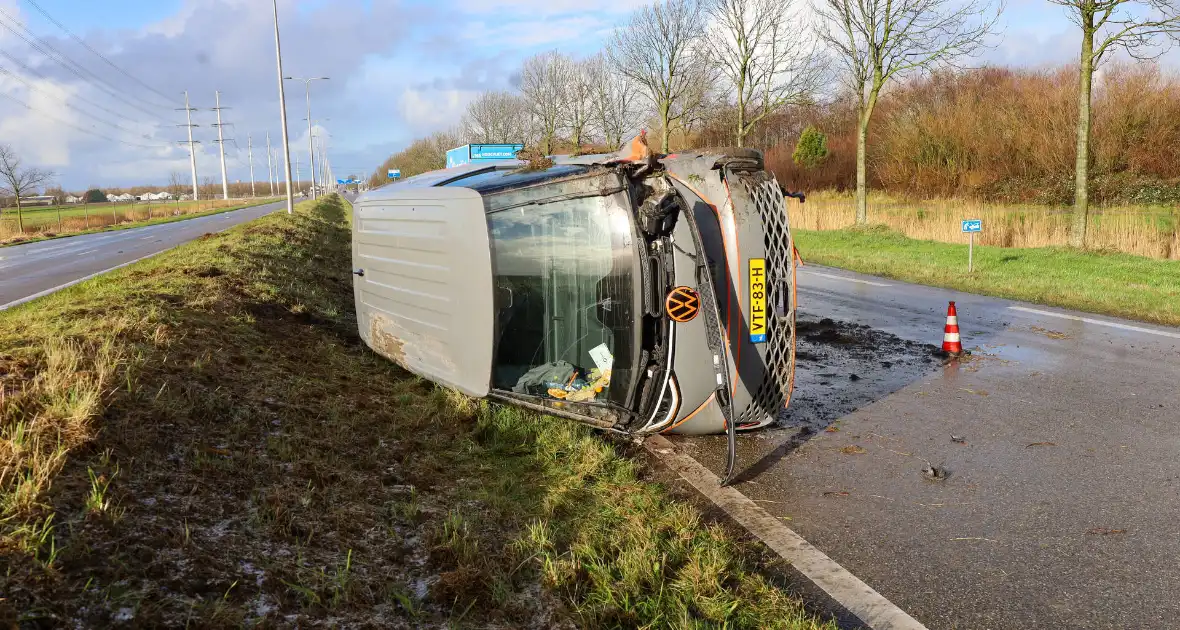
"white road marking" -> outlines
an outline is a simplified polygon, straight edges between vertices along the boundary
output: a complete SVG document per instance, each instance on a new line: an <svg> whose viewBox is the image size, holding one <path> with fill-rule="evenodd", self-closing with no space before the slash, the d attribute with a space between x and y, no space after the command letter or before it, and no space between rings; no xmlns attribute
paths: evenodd
<svg viewBox="0 0 1180 630"><path fill-rule="evenodd" d="M144 260L168 251L170 248L140 257L103 270L36 293L13 301L0 306L0 311L6 310L10 308L33 300L80 283L98 276Z"/></svg>
<svg viewBox="0 0 1180 630"><path fill-rule="evenodd" d="M147 259L171 250L194 239L190 239L161 250L91 274L65 283L7 303L0 306L0 311L6 310L10 308L33 300L80 283L98 276ZM156 226L148 226L134 229L146 229L150 227L162 227L169 224L161 224ZM79 243L71 243L70 246L85 246L85 243L77 242ZM265 215L260 216L238 224L250 222ZM200 218L185 221L194 221L204 218L211 218L209 217L198 217ZM234 214L237 212L226 212L225 215ZM131 235L120 235L130 239ZM55 247L50 249L57 249L60 247ZM248 209L247 207L240 210ZM220 232L225 230L217 230ZM85 237L77 237L81 239Z"/></svg>
<svg viewBox="0 0 1180 630"><path fill-rule="evenodd" d="M806 270L799 270L799 274L808 274L838 280L869 285L879 287L888 287L893 286L890 284L870 281L819 272Z"/></svg>
<svg viewBox="0 0 1180 630"><path fill-rule="evenodd" d="M1160 330L1095 319L1073 315L1040 310L1017 306L1010 306L1009 309L1038 315L1078 321L1120 329L1172 338L1180 339L1180 333Z"/></svg>
<svg viewBox="0 0 1180 630"><path fill-rule="evenodd" d="M875 630L926 630L923 625L816 548L750 499L731 487L721 487L718 477L694 459L676 450L673 444L661 436L655 435L645 438L645 448L666 463L707 498L716 504L745 529L755 535L802 574L865 624Z"/></svg>

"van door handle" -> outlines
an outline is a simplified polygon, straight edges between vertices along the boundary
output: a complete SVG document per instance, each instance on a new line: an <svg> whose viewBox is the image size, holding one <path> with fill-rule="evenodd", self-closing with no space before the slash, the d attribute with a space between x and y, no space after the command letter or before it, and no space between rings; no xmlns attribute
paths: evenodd
<svg viewBox="0 0 1180 630"><path fill-rule="evenodd" d="M352 272L354 275L364 277L365 273L363 269L357 269Z"/></svg>

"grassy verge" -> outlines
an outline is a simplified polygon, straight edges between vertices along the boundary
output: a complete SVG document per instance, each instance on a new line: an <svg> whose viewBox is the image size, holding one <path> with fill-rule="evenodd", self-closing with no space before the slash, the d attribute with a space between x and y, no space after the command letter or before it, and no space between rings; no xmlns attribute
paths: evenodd
<svg viewBox="0 0 1180 630"><path fill-rule="evenodd" d="M977 236L977 244L1022 248L1067 247L1072 219L1072 208L1039 205L995 204L959 199L901 200L874 193L869 200L868 218L874 224L883 225L910 238L955 244L962 243L961 219L982 219L985 231ZM1089 219L1086 243L1095 249L1163 259L1180 260L1180 213L1174 205L1108 205L1093 207ZM851 195L821 191L809 196L806 204L791 203L792 224L801 229L820 230L843 229L855 226L855 201Z"/></svg>
<svg viewBox="0 0 1180 630"><path fill-rule="evenodd" d="M725 531L643 479L641 466L583 427L467 399L410 376L365 348L355 333L346 206L335 196L294 215L269 216L0 314L0 559L0 624L95 627L130 625L148 627L305 626L315 624L356 627L692 627L825 628L760 572Z"/></svg>
<svg viewBox="0 0 1180 630"><path fill-rule="evenodd" d="M254 201L222 208L216 208L205 211L188 212L177 216L163 216L144 220L130 221L88 229L70 230L64 233L44 232L27 232L23 235L13 236L1 242L0 247L50 240L95 233L136 228L181 221L239 210L276 202L272 199L266 200Z"/></svg>
<svg viewBox="0 0 1180 630"><path fill-rule="evenodd" d="M1011 248L975 246L975 273L967 274L968 246L910 239L884 228L819 231L794 230L801 256L807 261L917 283L1171 325L1180 325L1180 261L1157 260L1133 255L1072 250L1063 248Z"/></svg>

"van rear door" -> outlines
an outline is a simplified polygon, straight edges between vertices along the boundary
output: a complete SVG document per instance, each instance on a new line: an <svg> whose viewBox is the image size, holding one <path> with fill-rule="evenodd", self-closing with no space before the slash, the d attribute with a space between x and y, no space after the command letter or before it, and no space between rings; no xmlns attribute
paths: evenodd
<svg viewBox="0 0 1180 630"><path fill-rule="evenodd" d="M414 373L480 398L488 394L491 378L494 324L493 277L487 224L482 196L474 190L456 187L408 187L403 185L370 192L355 202L353 220L353 254L354 292L360 336L370 348Z"/></svg>

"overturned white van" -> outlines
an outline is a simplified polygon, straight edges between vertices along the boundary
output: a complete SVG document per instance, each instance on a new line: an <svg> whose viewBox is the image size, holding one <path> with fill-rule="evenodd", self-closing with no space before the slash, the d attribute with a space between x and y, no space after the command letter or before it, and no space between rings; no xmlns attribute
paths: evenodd
<svg viewBox="0 0 1180 630"><path fill-rule="evenodd" d="M789 401L793 385L796 305L795 255L781 186L763 168L761 154L749 149L718 149L653 157L639 139L630 153L474 164L427 173L368 192L354 203L353 248L356 308L361 336L371 348L415 373L464 392L626 433L728 433L732 465L733 433L773 423Z"/></svg>

